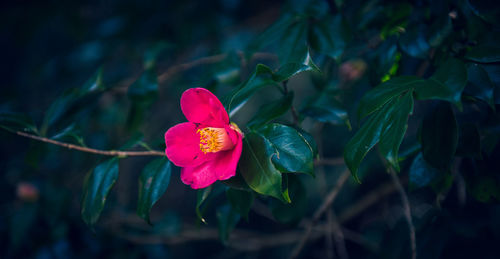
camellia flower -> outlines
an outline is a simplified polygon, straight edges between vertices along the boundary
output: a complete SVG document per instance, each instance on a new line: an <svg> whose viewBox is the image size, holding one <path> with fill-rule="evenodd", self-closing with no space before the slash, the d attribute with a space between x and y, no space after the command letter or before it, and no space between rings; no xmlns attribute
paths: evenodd
<svg viewBox="0 0 500 259"><path fill-rule="evenodd" d="M203 88L193 88L185 91L182 96L180 101L182 111L188 122L178 124L168 130L165 134L166 150L166 154L170 161L181 168L181 179L185 184L189 185L194 189L204 188L219 180L225 180L235 175L237 164L241 155L243 134L236 124L230 123L228 114L217 97L209 91Z"/></svg>

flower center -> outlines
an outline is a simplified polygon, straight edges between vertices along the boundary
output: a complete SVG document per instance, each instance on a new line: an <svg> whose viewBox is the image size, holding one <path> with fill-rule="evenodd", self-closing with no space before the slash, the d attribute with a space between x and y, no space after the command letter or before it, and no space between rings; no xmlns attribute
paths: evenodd
<svg viewBox="0 0 500 259"><path fill-rule="evenodd" d="M197 132L200 136L200 150L205 154L209 152L215 152L227 150L232 149L234 145L231 140L224 128L217 128L207 127L202 129L198 129Z"/></svg>

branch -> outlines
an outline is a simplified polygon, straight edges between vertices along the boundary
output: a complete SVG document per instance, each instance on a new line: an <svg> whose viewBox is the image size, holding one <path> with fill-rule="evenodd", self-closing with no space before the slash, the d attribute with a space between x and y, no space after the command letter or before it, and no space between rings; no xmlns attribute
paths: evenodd
<svg viewBox="0 0 500 259"><path fill-rule="evenodd" d="M291 253L290 258L297 258L308 239L311 233L312 229L314 225L320 218L323 214L331 205L346 182L350 175L350 171L347 169L345 169L330 192L324 200L320 207L316 210L311 221L306 225L306 229L302 237L299 242Z"/></svg>
<svg viewBox="0 0 500 259"><path fill-rule="evenodd" d="M165 156L165 153L161 151L129 151L107 150L102 150L90 148L72 144L62 142L51 139L30 134L21 131L17 131L16 134L25 137L33 139L39 141L52 144L70 149L72 149L84 152L102 155L113 156L127 157L128 156Z"/></svg>
<svg viewBox="0 0 500 259"><path fill-rule="evenodd" d="M416 259L416 239L415 228L412 221L411 211L409 202L405 191L397 175L393 168L389 166L389 174L390 174L393 181L394 185L397 189L400 195L403 204L404 212L405 217L408 224L410 237L411 247L411 257L412 259Z"/></svg>
<svg viewBox="0 0 500 259"><path fill-rule="evenodd" d="M344 158L342 157L336 157L334 158L325 158L319 159L315 161L314 160L314 165L317 166L325 165L334 166L343 165L344 163Z"/></svg>

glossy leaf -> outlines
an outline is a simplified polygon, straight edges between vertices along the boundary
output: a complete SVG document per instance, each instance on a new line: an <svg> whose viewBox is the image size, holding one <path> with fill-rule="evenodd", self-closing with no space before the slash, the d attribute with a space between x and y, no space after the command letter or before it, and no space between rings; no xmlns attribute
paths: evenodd
<svg viewBox="0 0 500 259"><path fill-rule="evenodd" d="M384 125L390 117L394 109L395 100L393 99L387 103L370 117L356 133L346 145L344 151L344 159L353 176L356 181L360 182L357 173L359 166L361 162L368 152L378 141L384 129Z"/></svg>
<svg viewBox="0 0 500 259"><path fill-rule="evenodd" d="M236 90L229 94L229 96L225 98L224 104L230 116L237 112L248 100L255 92L266 86L276 84L272 77L272 70L268 67L262 64L258 64L254 72L249 79L239 86Z"/></svg>
<svg viewBox="0 0 500 259"><path fill-rule="evenodd" d="M409 176L409 186L411 190L413 190L427 186L437 179L440 174L439 170L433 167L427 163L423 157L422 153L419 153L415 158L410 167Z"/></svg>
<svg viewBox="0 0 500 259"><path fill-rule="evenodd" d="M140 176L139 181L139 193L137 209L137 214L149 223L150 223L149 215L150 211L153 206L160 198L164 193L169 185L171 173L171 163L165 158L160 158L155 160L154 160L145 166Z"/></svg>
<svg viewBox="0 0 500 259"><path fill-rule="evenodd" d="M340 102L336 100L335 96L329 93L321 93L315 98L310 101L301 111L301 113L318 121L330 123L335 125L339 125L346 124L350 129L350 124L347 112L345 108Z"/></svg>
<svg viewBox="0 0 500 259"><path fill-rule="evenodd" d="M427 114L422 123L421 135L422 149L423 156L430 165L442 171L446 171L450 168L458 143L458 128L455 116L449 104L444 103L440 103L433 112Z"/></svg>
<svg viewBox="0 0 500 259"><path fill-rule="evenodd" d="M218 223L219 237L221 241L224 245L228 245L227 244L230 234L240 220L240 215L228 205L224 205L224 206L218 208L216 212L216 215Z"/></svg>
<svg viewBox="0 0 500 259"><path fill-rule="evenodd" d="M272 161L272 157L276 155L272 147L271 143L260 135L251 132L245 135L243 142L244 145L241 157L239 163L239 169L248 186L258 193L274 197L284 202L290 202L290 199L287 193L282 190L282 177L281 172L277 169Z"/></svg>
<svg viewBox="0 0 500 259"><path fill-rule="evenodd" d="M489 77L488 73L480 65L472 64L468 66L467 72L468 78L468 83L464 91L469 94L479 99L484 101L490 105L495 111L494 96L494 86Z"/></svg>
<svg viewBox="0 0 500 259"><path fill-rule="evenodd" d="M489 63L500 62L500 47L496 46L480 45L474 47L468 51L465 57L469 60L481 63Z"/></svg>
<svg viewBox="0 0 500 259"><path fill-rule="evenodd" d="M105 89L105 86L103 82L103 70L101 66L89 80L87 80L81 88L81 94L85 94L93 92L101 91Z"/></svg>
<svg viewBox="0 0 500 259"><path fill-rule="evenodd" d="M361 119L379 109L393 98L400 95L404 92L409 90L413 88L420 87L425 81L419 77L413 76L400 76L387 81L372 89L365 94L360 101L360 104L358 108L358 117Z"/></svg>
<svg viewBox="0 0 500 259"><path fill-rule="evenodd" d="M296 22L286 28L283 34L280 39L279 43L278 56L281 64L294 63L303 64L309 54L308 53L307 37L308 31L308 27L307 20L301 17L298 17Z"/></svg>
<svg viewBox="0 0 500 259"><path fill-rule="evenodd" d="M293 91L280 100L261 106L254 116L247 124L248 127L252 127L256 128L265 124L281 116L287 112L290 108L292 104L293 98Z"/></svg>
<svg viewBox="0 0 500 259"><path fill-rule="evenodd" d="M96 223L104 207L108 194L118 178L118 158L113 158L100 164L86 176L83 187L83 194L81 208L81 212L82 218L87 225L91 226Z"/></svg>
<svg viewBox="0 0 500 259"><path fill-rule="evenodd" d="M280 124L274 123L263 127L257 132L262 136L271 144L273 151L272 161L278 170L282 172L300 172L314 175L313 164L313 149L302 136L294 128Z"/></svg>
<svg viewBox="0 0 500 259"><path fill-rule="evenodd" d="M270 200L270 208L273 215L275 219L282 223L287 224L291 224L296 223L303 218L307 211L307 201L306 190L303 184L300 180L298 176L291 174L288 177L288 185L290 196L292 202L288 204L285 204L276 200Z"/></svg>
<svg viewBox="0 0 500 259"><path fill-rule="evenodd" d="M381 155L385 157L390 164L398 171L400 170L398 161L398 151L408 127L408 117L413 111L413 102L412 91L410 91L404 95L395 103L390 116L383 127L383 131L380 137L380 141L379 146Z"/></svg>
<svg viewBox="0 0 500 259"><path fill-rule="evenodd" d="M415 89L417 99L423 100L430 99L446 100L455 104L461 109L462 105L460 100L462 92L467 82L467 70L463 62L456 59L451 59L442 64L429 80L427 80L425 84Z"/></svg>
<svg viewBox="0 0 500 259"><path fill-rule="evenodd" d="M238 190L236 189L230 188L226 190L226 196L232 208L243 217L246 218L248 217L248 214L253 203L254 197L254 196L253 192L249 191Z"/></svg>

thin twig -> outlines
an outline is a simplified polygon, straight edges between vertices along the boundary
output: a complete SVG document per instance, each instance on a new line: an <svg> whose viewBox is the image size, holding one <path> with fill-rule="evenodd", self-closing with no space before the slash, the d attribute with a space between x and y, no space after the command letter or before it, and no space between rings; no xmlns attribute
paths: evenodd
<svg viewBox="0 0 500 259"><path fill-rule="evenodd" d="M301 239L292 252L289 258L297 258L307 241L311 233L312 229L314 225L320 218L323 214L331 205L346 182L350 175L350 171L346 168L337 181L337 182L325 199L324 199L322 204L318 208L313 215L312 220L306 225L306 229Z"/></svg>
<svg viewBox="0 0 500 259"><path fill-rule="evenodd" d="M331 207L328 211L328 215L330 221L331 219L333 236L335 241L337 251L340 259L349 259L348 255L344 239L345 239L343 231L340 225L339 224L335 214L332 208Z"/></svg>
<svg viewBox="0 0 500 259"><path fill-rule="evenodd" d="M336 157L334 158L325 158L319 159L315 161L314 160L314 165L317 166L325 165L334 166L343 165L344 163L344 158L342 157Z"/></svg>
<svg viewBox="0 0 500 259"><path fill-rule="evenodd" d="M410 237L411 247L411 257L412 259L416 259L417 254L416 251L416 239L415 228L412 221L411 210L408 198L404 189L396 173L392 167L388 167L389 169L389 174L390 174L394 184L396 187L400 195L403 204L404 212L405 217L408 224Z"/></svg>
<svg viewBox="0 0 500 259"><path fill-rule="evenodd" d="M85 147L68 143L66 143L47 138L34 135L26 133L21 131L17 131L16 134L25 137L33 139L39 141L52 144L70 149L72 149L84 152L102 155L113 156L127 157L128 156L165 156L165 153L161 151L153 151L155 150L147 151L130 151L108 150L102 150Z"/></svg>

